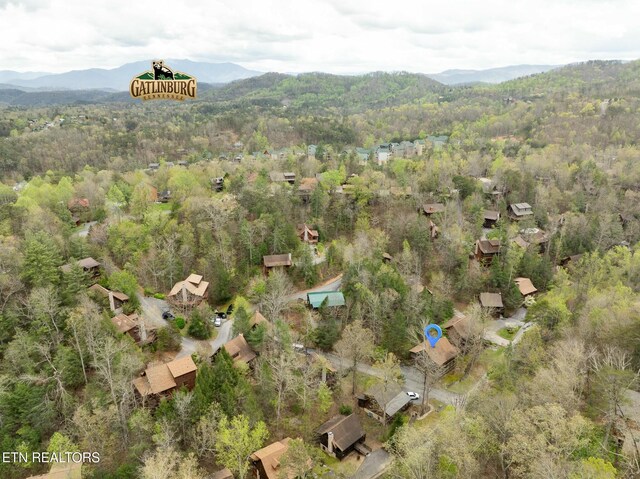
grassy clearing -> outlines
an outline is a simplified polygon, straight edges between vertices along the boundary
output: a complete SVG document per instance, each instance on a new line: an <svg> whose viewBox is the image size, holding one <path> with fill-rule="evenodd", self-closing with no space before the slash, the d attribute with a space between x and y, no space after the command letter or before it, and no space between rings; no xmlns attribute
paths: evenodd
<svg viewBox="0 0 640 479"><path fill-rule="evenodd" d="M497 333L499 336L507 340L512 341L515 336L520 329L520 327L518 326L510 326L512 327L507 327L500 329Z"/></svg>

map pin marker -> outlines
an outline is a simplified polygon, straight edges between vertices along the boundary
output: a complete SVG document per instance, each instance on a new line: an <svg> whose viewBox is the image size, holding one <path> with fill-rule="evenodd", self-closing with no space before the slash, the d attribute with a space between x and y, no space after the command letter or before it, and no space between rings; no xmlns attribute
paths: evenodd
<svg viewBox="0 0 640 479"><path fill-rule="evenodd" d="M425 337L430 344L432 348L434 348L439 339L442 337L442 331L440 327L435 324L430 324L425 327L424 331ZM431 330L435 330L437 334L436 336L432 336L429 332Z"/></svg>

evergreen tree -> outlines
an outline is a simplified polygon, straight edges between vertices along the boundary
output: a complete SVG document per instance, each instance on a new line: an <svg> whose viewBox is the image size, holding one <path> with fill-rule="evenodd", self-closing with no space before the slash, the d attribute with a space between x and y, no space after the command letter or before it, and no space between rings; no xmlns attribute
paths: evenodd
<svg viewBox="0 0 640 479"><path fill-rule="evenodd" d="M60 273L58 268L62 262L58 247L52 237L43 232L37 232L26 239L25 246L23 269L23 277L26 282L35 287L59 284L60 279Z"/></svg>

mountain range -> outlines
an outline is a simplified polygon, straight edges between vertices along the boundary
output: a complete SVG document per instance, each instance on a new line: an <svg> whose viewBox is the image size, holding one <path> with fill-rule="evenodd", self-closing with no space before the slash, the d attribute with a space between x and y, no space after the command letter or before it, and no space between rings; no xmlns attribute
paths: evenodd
<svg viewBox="0 0 640 479"><path fill-rule="evenodd" d="M110 69L95 68L58 73L34 72L19 72L8 70L0 70L0 89L15 88L25 91L89 90L94 89L113 91L123 91L127 89L130 79L137 74L151 69L151 61L138 61ZM550 65L516 65L482 70L449 70L434 74L426 74L427 77L447 85L479 83L498 83L520 77L547 71L557 67ZM224 84L237 80L260 76L263 72L247 69L239 65L231 63L211 63L186 60L167 60L166 64L175 70L187 73L197 78L200 83Z"/></svg>

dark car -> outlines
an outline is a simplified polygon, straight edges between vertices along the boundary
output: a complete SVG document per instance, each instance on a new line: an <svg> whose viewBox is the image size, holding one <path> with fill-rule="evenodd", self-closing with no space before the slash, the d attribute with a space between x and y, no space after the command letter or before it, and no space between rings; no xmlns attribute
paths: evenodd
<svg viewBox="0 0 640 479"><path fill-rule="evenodd" d="M232 314L234 310L234 306L232 302L228 307L226 313L227 317L228 316Z"/></svg>
<svg viewBox="0 0 640 479"><path fill-rule="evenodd" d="M224 312L215 311L215 314L216 318L225 319L227 318L227 314Z"/></svg>
<svg viewBox="0 0 640 479"><path fill-rule="evenodd" d="M164 311L162 314L162 318L165 320L173 320L175 319L175 315L170 311Z"/></svg>

